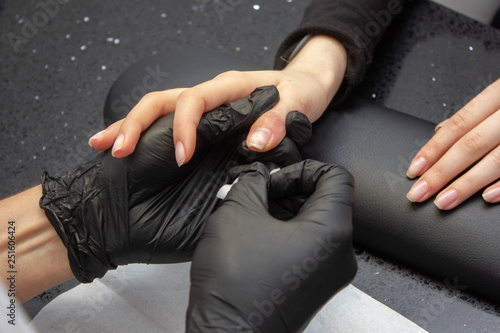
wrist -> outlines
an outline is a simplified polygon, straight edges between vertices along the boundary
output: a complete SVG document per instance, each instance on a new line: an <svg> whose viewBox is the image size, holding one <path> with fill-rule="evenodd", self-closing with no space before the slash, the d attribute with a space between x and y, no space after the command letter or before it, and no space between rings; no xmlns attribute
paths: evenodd
<svg viewBox="0 0 500 333"><path fill-rule="evenodd" d="M339 41L332 37L325 35L315 35L308 40L283 70L284 71L291 71L298 72L314 79L323 89L329 103L333 98L341 86L345 76L347 64L347 52L345 48Z"/></svg>

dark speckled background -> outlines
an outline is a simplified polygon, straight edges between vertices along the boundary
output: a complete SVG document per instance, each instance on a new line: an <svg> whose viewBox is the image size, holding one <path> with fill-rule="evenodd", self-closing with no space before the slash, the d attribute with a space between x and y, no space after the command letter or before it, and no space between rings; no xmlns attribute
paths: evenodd
<svg viewBox="0 0 500 333"><path fill-rule="evenodd" d="M270 68L273 63L274 53L284 36L298 24L308 1L293 0L252 1L200 0L172 1L139 0L105 1L58 1L65 4L50 7L53 12L45 16L39 1L0 1L0 164L0 197L5 197L38 183L42 170L56 171L71 167L89 158L94 153L87 145L88 137L103 128L102 109L107 91L118 75L130 65L148 55L176 50L213 50ZM396 21L381 43L367 77L354 94L404 112L437 122L451 115L488 84L500 77L500 31L473 21L442 7L426 1L414 1ZM500 325L499 306L470 294L452 282L436 280L360 249L357 254L360 267L354 285L432 332L497 332ZM43 305L77 282L72 281L44 293L25 304L29 313L34 316ZM8 40L24 35L19 43ZM34 21L39 27L28 29ZM56 0L45 0L42 2L54 4Z"/></svg>

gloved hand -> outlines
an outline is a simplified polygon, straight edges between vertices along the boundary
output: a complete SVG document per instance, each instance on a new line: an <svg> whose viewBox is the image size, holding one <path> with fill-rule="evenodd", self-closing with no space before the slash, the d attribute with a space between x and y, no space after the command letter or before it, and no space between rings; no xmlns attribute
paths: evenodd
<svg viewBox="0 0 500 333"><path fill-rule="evenodd" d="M187 332L297 332L303 330L319 309L336 293L351 282L357 269L352 246L352 218L353 178L345 169L316 161L307 160L284 168L270 176L266 167L257 162L244 171L219 208L209 217L204 231L194 254L191 271L191 288L187 319ZM274 218L267 210L273 204L294 213L294 218L285 221Z"/></svg>
<svg viewBox="0 0 500 333"><path fill-rule="evenodd" d="M256 89L249 97L220 107L202 117L198 129L198 139L195 155L191 161L179 168L176 164L172 133L173 114L161 118L143 134L133 155L123 159L112 158L110 151L100 154L93 160L73 170L52 178L46 172L42 177L43 196L40 201L41 206L68 250L69 261L75 277L82 282L90 282L96 277L102 277L108 270L127 263L170 263L190 260L204 227L204 221L212 212L217 203L216 194L221 185L227 183L229 176L227 170L244 162L237 149L245 138L249 128L258 117L273 106L279 99L277 90L273 85Z"/></svg>

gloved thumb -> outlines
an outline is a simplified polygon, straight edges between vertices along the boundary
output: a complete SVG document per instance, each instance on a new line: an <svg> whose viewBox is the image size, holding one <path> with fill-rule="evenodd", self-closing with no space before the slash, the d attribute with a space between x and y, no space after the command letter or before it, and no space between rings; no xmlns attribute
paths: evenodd
<svg viewBox="0 0 500 333"><path fill-rule="evenodd" d="M254 162L241 173L237 182L232 187L221 206L235 204L245 209L238 208L238 211L243 214L244 211L255 212L268 212L268 193L270 176L269 171L265 165L259 162Z"/></svg>
<svg viewBox="0 0 500 333"><path fill-rule="evenodd" d="M309 221L316 221L320 224L325 224L325 221L330 221L332 216L339 218L344 217L346 221L351 221L352 207L354 187L354 181L352 175L346 170L340 167L312 160L306 160L298 163L285 168L271 175L270 184L270 195L275 199L301 195L308 197L296 215L296 219L303 219Z"/></svg>

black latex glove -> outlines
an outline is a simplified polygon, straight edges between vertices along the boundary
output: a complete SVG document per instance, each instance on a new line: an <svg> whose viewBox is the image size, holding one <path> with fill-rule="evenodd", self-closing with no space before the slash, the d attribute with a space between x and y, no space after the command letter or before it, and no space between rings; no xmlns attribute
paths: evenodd
<svg viewBox="0 0 500 333"><path fill-rule="evenodd" d="M191 271L191 287L187 321L187 332L297 332L303 330L320 308L336 293L351 282L357 269L352 246L352 216L353 178L345 169L311 160L307 160L284 168L271 175L261 163L255 163L242 173L222 204L209 218L194 255ZM295 213L293 218L287 221L278 220L267 212L271 202L286 202L292 198L303 205L287 205Z"/></svg>
<svg viewBox="0 0 500 333"><path fill-rule="evenodd" d="M273 86L257 88L249 97L220 107L203 115L198 128L196 152L190 162L179 168L176 163L172 132L173 114L161 118L143 133L135 151L131 156L123 159L112 158L110 151L100 154L96 158L72 171L53 177L45 173L42 177L43 196L40 201L41 206L68 250L69 261L75 277L82 282L91 282L94 278L103 276L107 270L129 263L170 263L190 260L202 231L205 219L212 213L217 201L215 194L221 186L229 181L228 169L243 162L237 150L250 127L259 116L273 106L279 98L277 89Z"/></svg>

